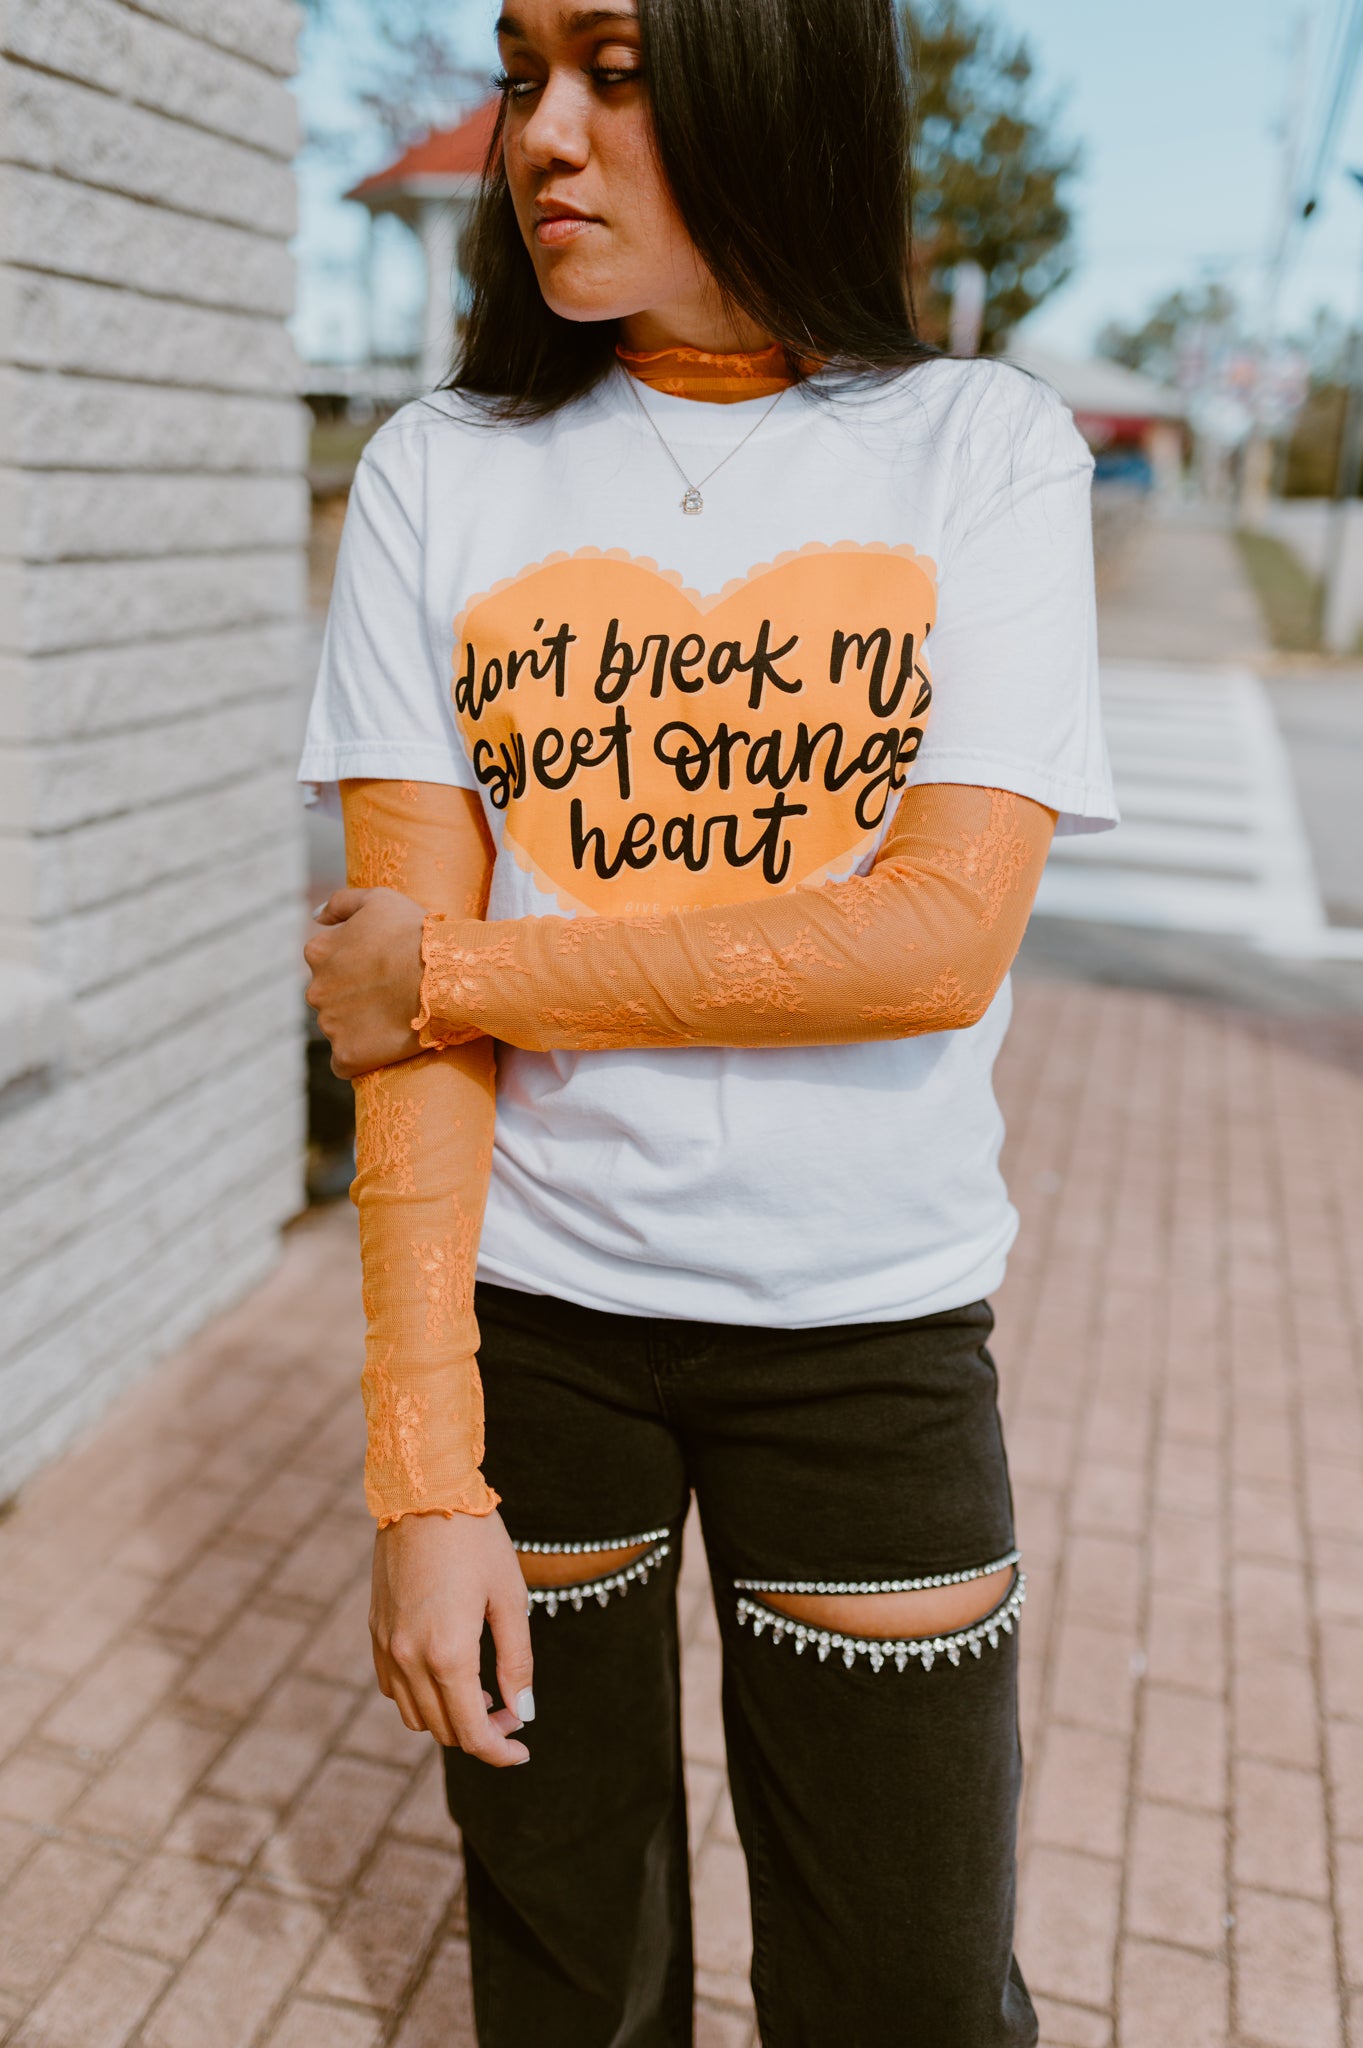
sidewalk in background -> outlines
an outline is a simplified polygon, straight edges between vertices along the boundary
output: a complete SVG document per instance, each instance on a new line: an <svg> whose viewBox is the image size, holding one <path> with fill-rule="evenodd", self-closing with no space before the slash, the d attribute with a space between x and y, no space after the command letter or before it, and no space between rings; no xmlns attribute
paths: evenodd
<svg viewBox="0 0 1363 2048"><path fill-rule="evenodd" d="M1363 927L1363 728L1363 667L1340 663L1330 670L1304 673L1280 672L1266 685L1292 763L1298 796L1311 840L1322 895L1331 921L1342 926Z"/></svg>
<svg viewBox="0 0 1363 2048"><path fill-rule="evenodd" d="M1225 527L1224 518L1213 508L1179 504L1155 508L1102 581L1099 612L1100 654L1105 658L1227 665L1253 661L1268 655L1269 645L1256 600Z"/></svg>
<svg viewBox="0 0 1363 2048"><path fill-rule="evenodd" d="M1363 1980L1363 1080L1299 1042L1301 1026L1172 997L1027 980L1000 1076L1023 1226L996 1339L1030 1593L1022 1625L1028 1788L1020 1944L1051 2048L1344 2048L1344 2001ZM352 1216L344 1204L297 1226L277 1277L127 1401L90 1446L47 1472L0 1530L6 1763L0 1769L0 2038L27 2048L459 2048L470 2041L458 1848L441 1810L434 1756L373 1690L365 1628L368 1525L360 1499L360 1314ZM751 2048L744 1871L724 1786L714 1626L694 1541L684 1570L688 1763L695 1835L702 2048ZM943 1665L884 1676L887 1684L951 1684Z"/></svg>
<svg viewBox="0 0 1363 2048"><path fill-rule="evenodd" d="M1363 668L1271 653L1253 592L1222 511L1183 504L1156 509L1109 564L1099 592L1099 635L1112 758L1125 824L1116 834L1060 846L1045 879L1023 957L1024 969L1041 960L1075 978L1207 993L1273 1010L1363 1010L1363 814L1356 796L1363 779Z"/></svg>

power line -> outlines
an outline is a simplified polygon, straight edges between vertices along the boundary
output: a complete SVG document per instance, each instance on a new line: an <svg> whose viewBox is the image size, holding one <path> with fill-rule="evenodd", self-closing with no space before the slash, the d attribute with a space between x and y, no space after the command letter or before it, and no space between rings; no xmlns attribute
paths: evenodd
<svg viewBox="0 0 1363 2048"><path fill-rule="evenodd" d="M1267 344L1273 337L1292 242L1301 218L1296 200L1297 178L1303 154L1310 57L1310 14L1305 8L1299 8L1292 26L1286 92L1280 131L1280 182L1276 196L1274 225L1270 237L1264 271L1259 327L1261 343ZM1349 0L1342 0L1336 29L1342 29Z"/></svg>
<svg viewBox="0 0 1363 2048"><path fill-rule="evenodd" d="M1297 219L1308 219L1318 206L1321 187L1331 167L1340 130L1349 109L1363 51L1363 0L1341 0L1328 66L1324 75L1329 95L1314 147L1305 157L1308 169L1298 189Z"/></svg>

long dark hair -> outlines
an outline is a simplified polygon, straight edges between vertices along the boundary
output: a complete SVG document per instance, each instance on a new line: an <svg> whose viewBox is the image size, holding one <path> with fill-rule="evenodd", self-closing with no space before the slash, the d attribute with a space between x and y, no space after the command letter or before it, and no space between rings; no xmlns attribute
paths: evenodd
<svg viewBox="0 0 1363 2048"><path fill-rule="evenodd" d="M784 346L793 376L812 358L834 372L859 375L903 369L936 353L915 332L910 282L909 86L894 0L637 0L657 155L682 220L729 308L745 315ZM487 398L500 419L541 417L594 386L613 364L617 323L567 321L545 304L515 219L502 156L503 110L498 116L464 253L471 296L462 349L448 388Z"/></svg>

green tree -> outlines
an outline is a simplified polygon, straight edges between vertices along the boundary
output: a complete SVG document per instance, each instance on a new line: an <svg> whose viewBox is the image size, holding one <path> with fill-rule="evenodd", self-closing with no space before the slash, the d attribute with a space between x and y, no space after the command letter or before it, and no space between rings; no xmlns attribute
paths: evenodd
<svg viewBox="0 0 1363 2048"><path fill-rule="evenodd" d="M1218 280L1208 280L1193 288L1176 290L1159 299L1143 322L1131 327L1112 320L1101 330L1096 343L1098 353L1131 369L1147 373L1163 383L1176 381L1181 343L1197 332L1216 339L1219 345L1228 345L1239 337L1240 311L1233 293Z"/></svg>
<svg viewBox="0 0 1363 2048"><path fill-rule="evenodd" d="M904 18L915 78L915 289L920 325L932 340L945 341L955 264L970 259L982 267L987 281L982 346L986 353L998 349L1014 327L1065 282L1071 271L1071 220L1066 193L1079 165L1079 152L1056 137L1054 109L1039 103L1028 44L957 0L909 0Z"/></svg>

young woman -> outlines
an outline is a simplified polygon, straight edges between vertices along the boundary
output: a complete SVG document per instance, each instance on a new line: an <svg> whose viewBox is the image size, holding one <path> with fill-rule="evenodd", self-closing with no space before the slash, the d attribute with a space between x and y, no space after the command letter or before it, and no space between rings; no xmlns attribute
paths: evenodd
<svg viewBox="0 0 1363 2048"><path fill-rule="evenodd" d="M301 776L342 793L351 880L306 951L338 1071L357 1077L359 1205L367 1314L368 1497L378 1519L372 1622L379 1682L407 1722L445 1745L450 1808L464 1835L478 2036L486 2048L683 2048L693 2020L674 1596L682 1525L694 1492L718 1601L730 1783L752 1885L755 1998L766 2048L1023 2048L1037 2025L1011 1951L1018 1782L1014 1623L1024 1597L987 1338L1015 1218L1000 1179L991 1068L1008 1019L1007 978L1052 833L1113 820L1096 694L1086 450L1051 394L1005 367L940 359L916 339L907 298L907 102L891 0L511 0L500 22L503 108L471 243L472 316L451 389L402 412L370 442L353 490Z"/></svg>

